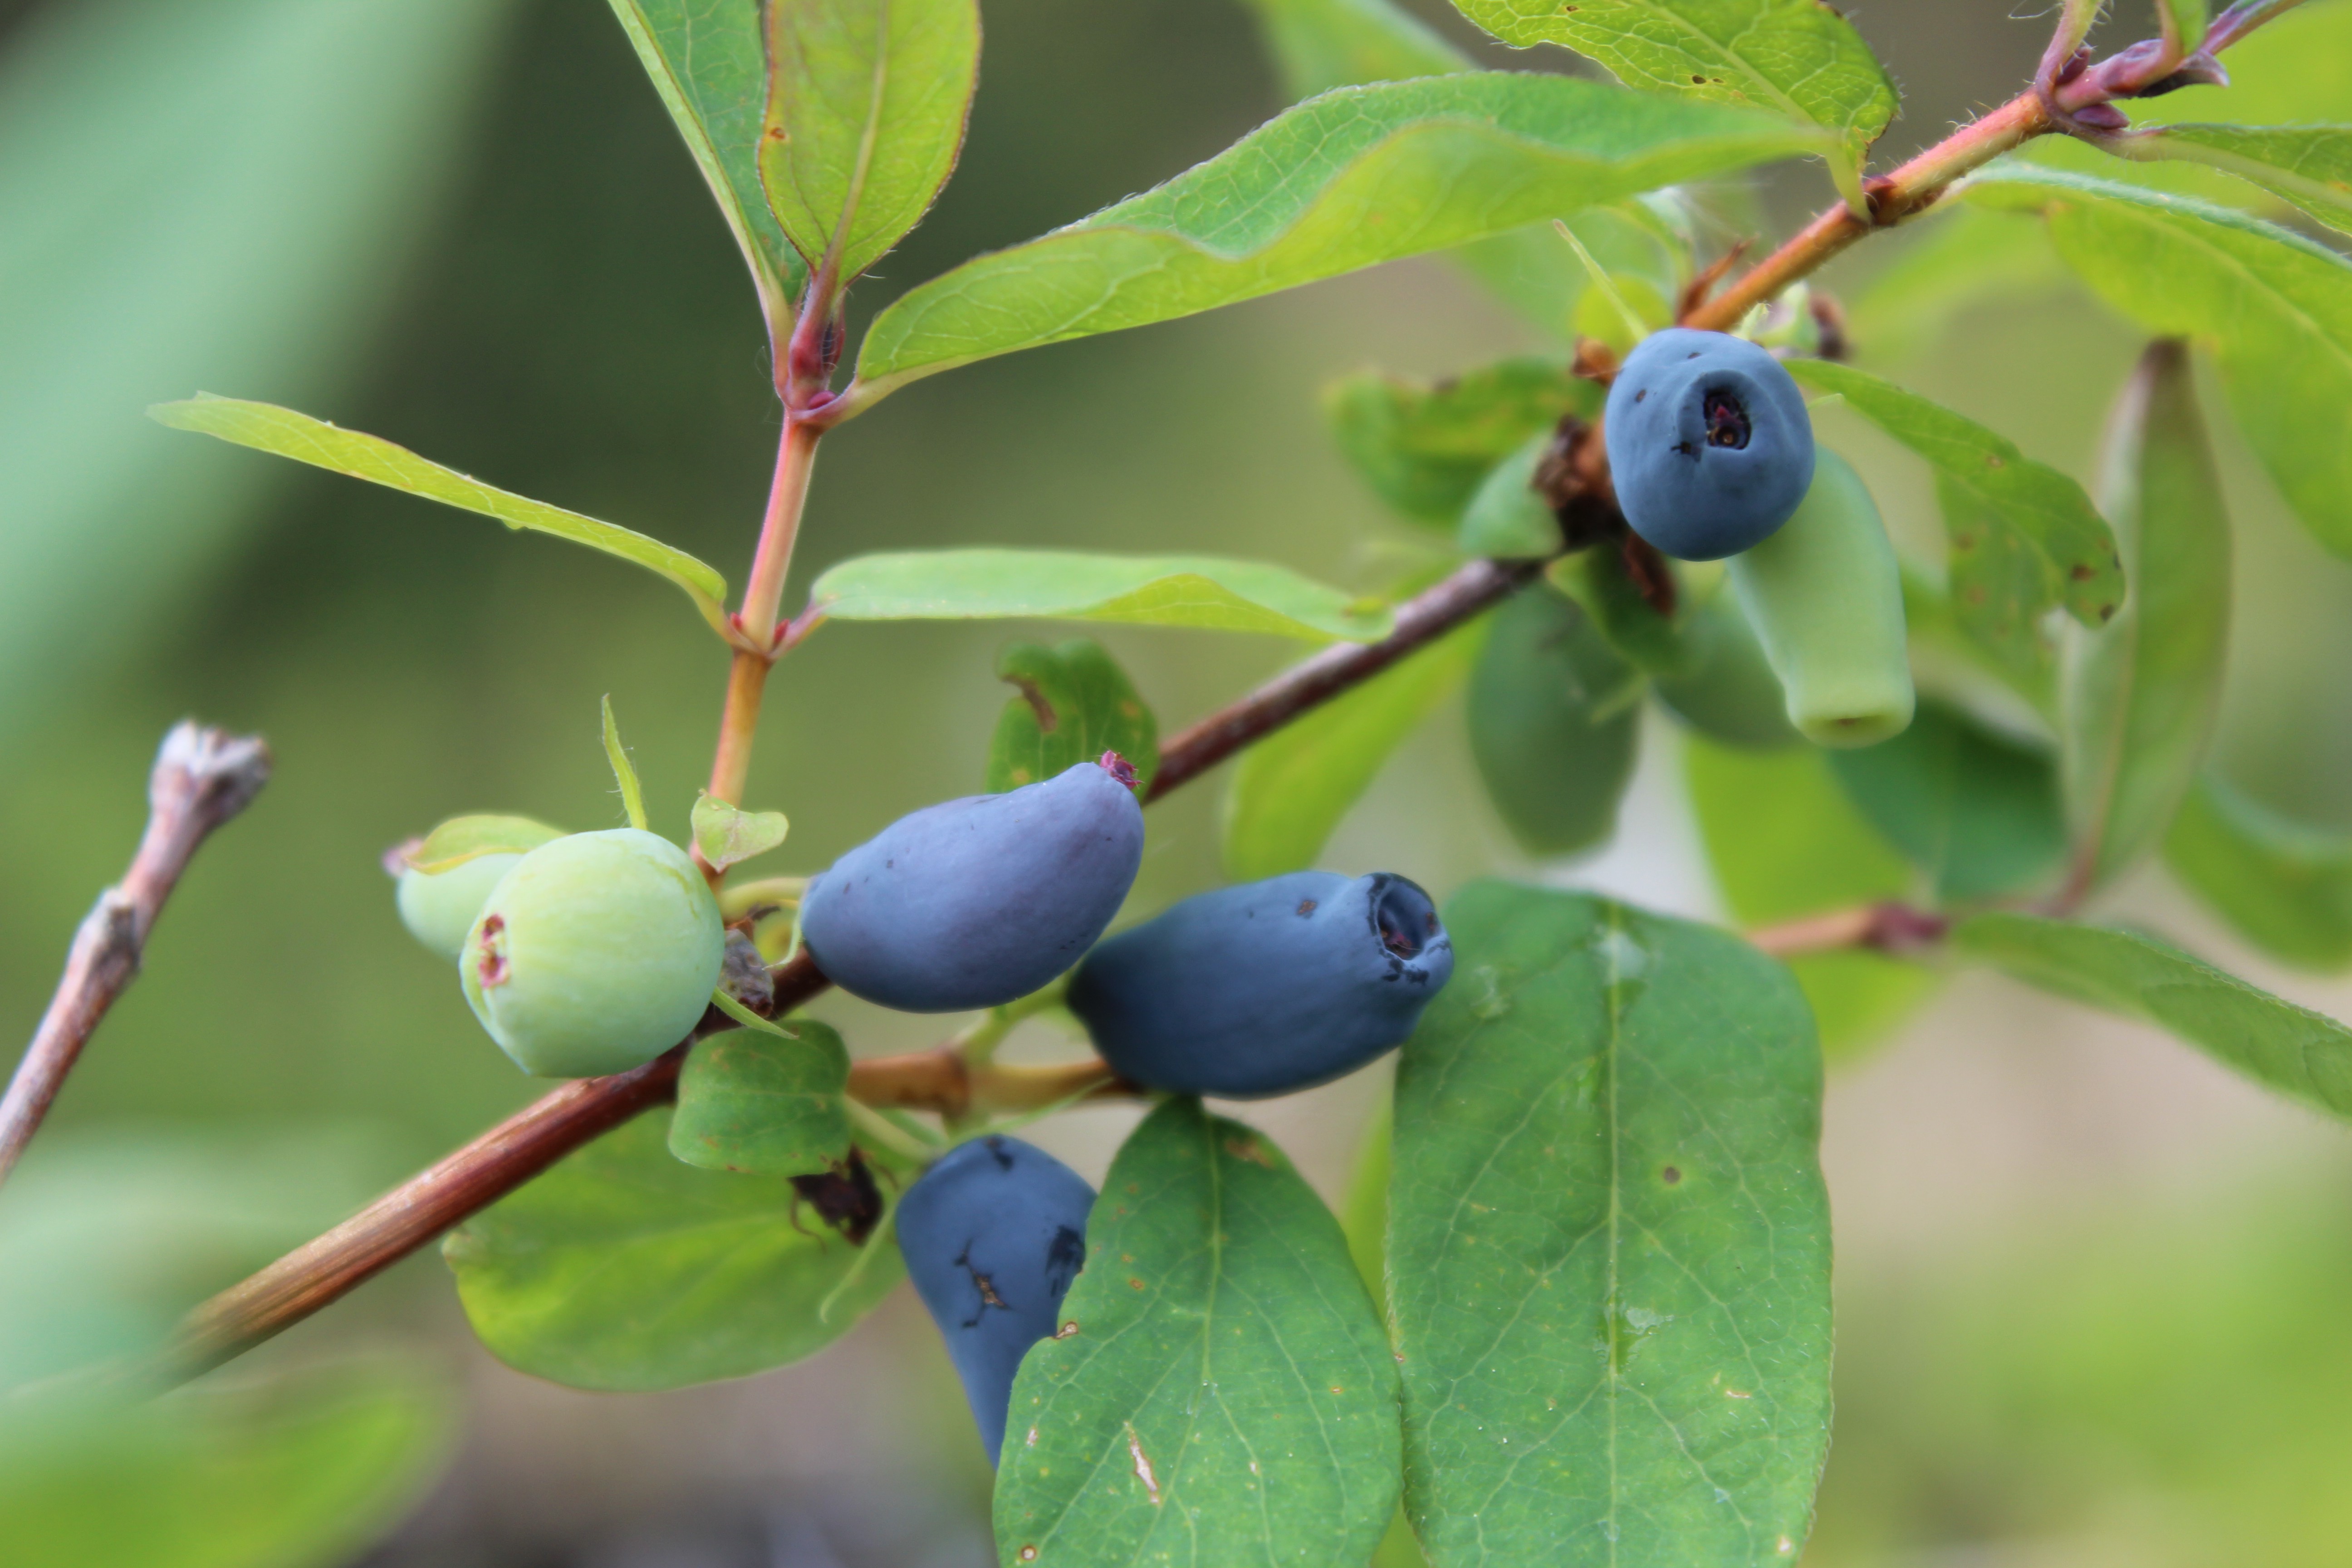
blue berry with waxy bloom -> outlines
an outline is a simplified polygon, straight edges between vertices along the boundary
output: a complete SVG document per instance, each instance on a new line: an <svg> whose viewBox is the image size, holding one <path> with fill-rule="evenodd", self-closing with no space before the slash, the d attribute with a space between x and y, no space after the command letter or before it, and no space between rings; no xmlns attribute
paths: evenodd
<svg viewBox="0 0 2352 1568"><path fill-rule="evenodd" d="M491 892L470 931L457 966L466 998L493 1039L528 1073L554 1077L599 1077L640 1066L683 1040L704 1014L719 978L724 949L722 917L707 882L684 850L652 833L628 828L562 837L522 856Z"/></svg>
<svg viewBox="0 0 2352 1568"><path fill-rule="evenodd" d="M1073 976L1066 1001L1112 1068L1139 1085L1174 1092L1247 1099L1281 1094L1344 1075L1402 1042L1453 971L1453 948L1432 900L1416 883L1389 872L1351 879L1330 872L1301 871L1198 895L1098 945Z"/></svg>
<svg viewBox="0 0 2352 1568"><path fill-rule="evenodd" d="M1629 354L1610 388L1603 436L1619 505L1633 530L1665 554L1686 560L1715 560L1737 554L1772 534L1794 512L1811 485L1814 463L1813 434L1802 395L1780 362L1756 344L1725 333L1673 327L1651 335Z"/></svg>
<svg viewBox="0 0 2352 1568"><path fill-rule="evenodd" d="M895 1232L909 1277L946 1342L992 1464L1003 1446L1014 1376L1028 1348L1060 1331L1057 1310L1086 1258L1086 1226L1096 1194L1084 1179L1045 1152L1012 1137L986 1136L957 1146L914 1182L898 1205Z"/></svg>
<svg viewBox="0 0 2352 1568"><path fill-rule="evenodd" d="M1078 961L1115 917L1139 868L1144 830L1131 765L1108 752L1100 761L1077 763L1055 777L1006 793L951 800L904 816L810 882L802 908L802 936L808 952L826 976L852 994L905 1012L947 1012L997 1005L1038 990Z"/></svg>

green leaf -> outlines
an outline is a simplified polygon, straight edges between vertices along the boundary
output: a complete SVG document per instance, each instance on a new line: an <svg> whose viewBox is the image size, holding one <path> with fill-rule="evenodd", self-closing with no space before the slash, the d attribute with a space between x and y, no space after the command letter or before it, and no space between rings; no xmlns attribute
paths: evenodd
<svg viewBox="0 0 2352 1568"><path fill-rule="evenodd" d="M1463 685L1486 637L1486 620L1481 616L1289 723L1244 750L1224 796L1222 830L1223 863L1228 878L1237 882L1262 879L1312 866L1337 825L1366 790L1396 747Z"/></svg>
<svg viewBox="0 0 2352 1568"><path fill-rule="evenodd" d="M707 863L719 871L780 847L788 836L789 822L782 812L748 812L700 792L691 812L690 822L693 840Z"/></svg>
<svg viewBox="0 0 2352 1568"><path fill-rule="evenodd" d="M2137 159L2170 159L2198 163L2232 174L2281 197L2321 223L2340 231L2352 231L2352 124L2262 126L2191 123L2174 124L2103 142L2104 148Z"/></svg>
<svg viewBox="0 0 2352 1568"><path fill-rule="evenodd" d="M1991 913L1960 922L1949 934L1954 952L2053 993L2157 1025L2273 1089L2323 1110L2352 1117L2352 1031L2331 1018L2278 998L2154 938L2139 933L2014 913Z"/></svg>
<svg viewBox="0 0 2352 1568"><path fill-rule="evenodd" d="M1368 371L1329 384L1322 397L1326 416L1342 453L1379 497L1407 516L1452 528L1491 468L1530 438L1555 426L1564 415L1597 417L1603 395L1601 387L1570 374L1564 361L1522 355L1433 383Z"/></svg>
<svg viewBox="0 0 2352 1568"><path fill-rule="evenodd" d="M1465 711L1470 749L1486 793L1514 838L1531 855L1572 854L1604 842L1614 834L1618 806L1636 762L1643 677L1603 639L1583 611L1539 584L1517 594L1490 616L1492 630L1472 672Z"/></svg>
<svg viewBox="0 0 2352 1568"><path fill-rule="evenodd" d="M805 280L805 268L772 212L760 177L759 153L767 93L767 72L757 5L740 0L717 5L703 0L612 0L612 5L717 201L755 279L773 342L784 342Z"/></svg>
<svg viewBox="0 0 2352 1568"><path fill-rule="evenodd" d="M697 1041L680 1069L676 1110L667 1132L668 1150L677 1160L707 1169L772 1177L818 1173L845 1161L852 1136L845 1096L850 1058L840 1036L829 1025L798 1017L773 1033L751 1029L732 1030Z"/></svg>
<svg viewBox="0 0 2352 1568"><path fill-rule="evenodd" d="M725 580L715 568L644 534L488 486L377 437L355 432L268 404L201 394L194 399L155 405L147 411L153 419L171 427L201 433L497 519L511 529L541 531L580 543L652 571L683 589L712 628L729 637Z"/></svg>
<svg viewBox="0 0 2352 1568"><path fill-rule="evenodd" d="M453 1403L425 1366L392 1363L314 1369L229 1391L183 1392L159 1401L96 1408L27 1398L0 1409L0 1535L10 1568L242 1568L351 1562L411 1508L447 1456L455 1425Z"/></svg>
<svg viewBox="0 0 2352 1568"><path fill-rule="evenodd" d="M2196 777L2212 733L2221 699L2231 607L2231 543L2220 479L2196 403L2192 368L2185 343L2159 340L2140 359L2111 414L2102 481L2102 509L2114 521L2134 587L2130 602L2106 628L2070 637L2061 692L2062 773L2078 874L2088 886L2106 882L2158 844Z"/></svg>
<svg viewBox="0 0 2352 1568"><path fill-rule="evenodd" d="M1958 319L1972 308L1994 300L2007 304L2065 289L2072 277L2039 228L1963 205L1943 204L1906 229L1894 258L1848 304L1848 335L1864 358L1882 363L1911 358L1938 344Z"/></svg>
<svg viewBox="0 0 2352 1568"><path fill-rule="evenodd" d="M1930 882L1939 900L1962 901L2029 889L2049 877L2064 860L2066 837L2052 758L1986 728L1961 709L1930 700L1922 701L1911 727L1901 735L1871 748L1829 753L1831 770L1862 813Z"/></svg>
<svg viewBox="0 0 2352 1568"><path fill-rule="evenodd" d="M1398 1071L1387 1278L1406 1406L1406 1510L1434 1568L1526 1564L1793 1564L1803 1545L1830 1429L1830 1212L1817 1161L1822 1067L1804 1001L1781 967L1729 934L1581 895L1481 880L1448 904L1458 972L1406 1044Z"/></svg>
<svg viewBox="0 0 2352 1568"><path fill-rule="evenodd" d="M2061 604L2083 626L2102 626L2120 607L2126 586L2113 534L2078 483L2056 469L2023 456L2012 442L1948 409L1867 373L1821 360L1795 360L1788 367L1802 384L1845 397L1849 405L1929 463L1945 507L1954 612L1966 630L2009 662L2018 662L2039 637L2038 623L2050 608Z"/></svg>
<svg viewBox="0 0 2352 1568"><path fill-rule="evenodd" d="M2315 828L2273 813L2208 771L2190 792L2167 834L2163 847L2168 867L2241 935L2272 956L2302 967L2328 972L2352 967L2352 835Z"/></svg>
<svg viewBox="0 0 2352 1568"><path fill-rule="evenodd" d="M836 292L862 274L918 223L952 171L964 134L978 65L981 18L974 0L763 0L772 79L759 147L759 172L772 210L800 253Z"/></svg>
<svg viewBox="0 0 2352 1568"><path fill-rule="evenodd" d="M1031 618L1101 621L1252 632L1310 639L1379 640L1393 627L1390 610L1270 563L1207 556L1123 556L1058 551L978 548L866 555L842 563L823 573L811 590L811 605L827 618L845 620Z"/></svg>
<svg viewBox="0 0 2352 1568"><path fill-rule="evenodd" d="M588 1145L453 1232L442 1247L470 1321L487 1349L517 1370L576 1387L638 1392L746 1375L806 1357L840 1336L887 1294L904 1267L887 1241L853 1247L809 1212L803 1220L790 1180L698 1170L671 1155L667 1108L646 1113ZM886 1204L896 1191L887 1176L878 1185Z"/></svg>
<svg viewBox="0 0 2352 1568"><path fill-rule="evenodd" d="M645 806L640 784L619 731L610 697L608 693L602 699L602 741L630 826L639 831L647 831L649 820Z"/></svg>
<svg viewBox="0 0 2352 1568"><path fill-rule="evenodd" d="M1682 723L1716 742L1742 749L1773 749L1799 743L1802 738L1787 718L1785 692L1734 592L1718 590L1688 613L1687 622L1674 636L1683 656L1681 671L1653 677L1652 690L1664 709Z"/></svg>
<svg viewBox="0 0 2352 1568"><path fill-rule="evenodd" d="M1556 554L1562 546L1562 533L1553 508L1536 489L1537 474L1554 440L1551 430L1539 430L1489 470L1464 509L1454 543L1464 554L1507 559L1539 560Z"/></svg>
<svg viewBox="0 0 2352 1568"><path fill-rule="evenodd" d="M563 831L526 817L478 814L449 819L437 826L425 838L401 857L409 868L429 875L439 874L482 856L503 853L524 853L565 836Z"/></svg>
<svg viewBox="0 0 2352 1568"><path fill-rule="evenodd" d="M1849 204L1859 204L1861 164L1898 109L1898 95L1868 46L1840 13L1817 0L1585 0L1564 5L1550 0L1455 0L1464 15L1507 43L1523 48L1540 43L1559 44L1596 60L1629 87L1664 94L1754 108L1811 121L1836 133L1839 151L1829 161Z"/></svg>
<svg viewBox="0 0 2352 1568"><path fill-rule="evenodd" d="M1146 1118L1115 1159L1088 1223L1087 1262L1065 1300L1063 1331L1030 1350L1016 1377L993 1510L1002 1563L1099 1568L1181 1561L1203 1565L1255 1563L1361 1568L1388 1526L1399 1490L1397 1366L1337 1221L1276 1149L1251 1128L1207 1116L1195 1100L1172 1100Z"/></svg>
<svg viewBox="0 0 2352 1568"><path fill-rule="evenodd" d="M2184 56L2194 53L2203 42L2208 22L2206 0L2158 0L2157 10L2164 38L2178 53Z"/></svg>
<svg viewBox="0 0 2352 1568"><path fill-rule="evenodd" d="M1653 678L1689 675L1708 650L1689 636L1700 607L1690 584L1674 563L1653 551L1640 555L1643 569L1661 572L1672 590L1675 614L1660 614L1633 575L1638 542L1630 538L1622 543L1608 542L1557 558L1546 568L1546 581L1584 610L1598 633L1627 661ZM1737 596L1719 593L1716 597L1730 602ZM1730 613L1745 624L1735 605Z"/></svg>
<svg viewBox="0 0 2352 1568"><path fill-rule="evenodd" d="M1671 102L1559 77L1476 73L1336 90L1287 111L1230 149L1161 186L1028 243L977 258L907 293L877 318L862 347L855 397L867 403L914 379L1000 353L1169 320L1492 235L1656 187L1820 149L1819 134L1765 115L1700 102Z"/></svg>
<svg viewBox="0 0 2352 1568"><path fill-rule="evenodd" d="M1072 638L1053 647L1026 643L1007 646L998 657L997 678L1018 687L1022 695L1007 702L991 740L984 788L989 793L1002 793L1058 775L1069 767L1115 751L1136 768L1138 794L1147 791L1159 762L1157 721L1115 659L1092 638Z"/></svg>
<svg viewBox="0 0 2352 1568"><path fill-rule="evenodd" d="M1285 94L1295 102L1339 87L1442 75L1471 69L1469 59L1421 23L1384 0L1246 0L1278 68Z"/></svg>
<svg viewBox="0 0 2352 1568"><path fill-rule="evenodd" d="M1685 784L1714 879L1730 913L1740 924L1754 927L1907 895L1916 877L1841 786L1825 752L1807 746L1757 752L1718 745L1694 736L1685 740ZM1937 979L1930 970L1873 952L1857 951L1802 956L1789 964L1814 1007L1826 1053L1845 1055L1882 1037L1933 991Z"/></svg>
<svg viewBox="0 0 2352 1568"><path fill-rule="evenodd" d="M2352 405L2352 262L2300 236L2223 207L2063 171L2003 161L1968 183L1969 200L2042 214L2061 256L2104 300L2153 334L2187 337L2213 351L2236 422L2292 506L2325 546L2352 556L2352 444L2342 439L2342 409Z"/></svg>

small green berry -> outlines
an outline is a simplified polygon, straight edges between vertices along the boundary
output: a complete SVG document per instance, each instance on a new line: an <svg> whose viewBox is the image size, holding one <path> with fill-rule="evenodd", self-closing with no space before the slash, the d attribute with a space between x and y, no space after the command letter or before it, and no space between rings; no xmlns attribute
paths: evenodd
<svg viewBox="0 0 2352 1568"><path fill-rule="evenodd" d="M400 870L396 894L397 909L404 925L423 946L445 961L454 962L464 948L468 932L493 889L523 857L521 853L493 853L476 857L441 872L429 874L411 867Z"/></svg>
<svg viewBox="0 0 2352 1568"><path fill-rule="evenodd" d="M526 1072L551 1077L596 1077L640 1066L685 1038L705 1010L719 977L725 941L716 899L688 857L667 840L634 828L573 835L525 854L497 885L469 931L458 965L465 995L488 1033Z"/></svg>

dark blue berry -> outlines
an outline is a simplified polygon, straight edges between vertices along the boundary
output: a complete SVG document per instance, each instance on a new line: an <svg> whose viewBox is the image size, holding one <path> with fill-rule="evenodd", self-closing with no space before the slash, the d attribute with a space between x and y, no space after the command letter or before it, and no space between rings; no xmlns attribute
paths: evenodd
<svg viewBox="0 0 2352 1568"><path fill-rule="evenodd" d="M1628 355L1610 390L1603 430L1619 506L1634 531L1668 555L1687 560L1713 560L1737 554L1773 533L1799 506L1811 483L1815 458L1811 426L1802 395L1787 372L1764 348L1727 334L1674 327L1649 336Z"/></svg>
<svg viewBox="0 0 2352 1568"><path fill-rule="evenodd" d="M824 975L851 994L906 1012L943 1012L997 1005L1041 988L1078 960L1114 918L1139 869L1145 830L1130 785L1104 764L1084 762L1050 779L1002 795L964 797L914 812L841 858L807 889L802 913L803 939Z"/></svg>
<svg viewBox="0 0 2352 1568"><path fill-rule="evenodd" d="M1085 1227L1096 1194L1084 1180L1052 1156L1014 1138L987 1135L953 1149L912 1184L898 1206L895 1233L910 1278L940 1331L963 1385L992 1464L1002 1450L1014 1375L1029 1346L1058 1331L1058 1308L1086 1258Z"/></svg>
<svg viewBox="0 0 2352 1568"><path fill-rule="evenodd" d="M1352 879L1333 873L1306 870L1199 895L1097 946L1074 975L1067 1000L1109 1065L1123 1076L1150 1089L1248 1099L1284 1093L1344 1075L1401 1043L1453 971L1452 945L1429 895L1405 878L1381 872Z"/></svg>

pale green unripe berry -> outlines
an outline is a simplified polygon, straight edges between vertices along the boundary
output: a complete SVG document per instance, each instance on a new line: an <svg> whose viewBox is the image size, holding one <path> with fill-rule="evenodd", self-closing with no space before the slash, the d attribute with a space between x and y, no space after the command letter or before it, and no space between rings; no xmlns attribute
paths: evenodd
<svg viewBox="0 0 2352 1568"><path fill-rule="evenodd" d="M493 889L523 857L520 853L485 854L433 875L410 868L401 870L395 897L400 918L410 933L426 949L445 961L454 962L463 949L469 931Z"/></svg>
<svg viewBox="0 0 2352 1568"><path fill-rule="evenodd" d="M494 889L469 932L458 965L465 995L491 1037L527 1073L553 1077L596 1077L640 1066L686 1037L707 1006L719 977L724 943L721 918L712 893L687 854L667 840L638 829L620 829L561 837L523 856Z"/></svg>
<svg viewBox="0 0 2352 1568"><path fill-rule="evenodd" d="M1865 747L1901 732L1912 721L1915 705L1898 563L1874 500L1859 475L1836 453L1818 447L1812 483L1801 503L1777 532L1730 560L1730 579L1785 693L1788 721L1805 737L1824 747Z"/></svg>

